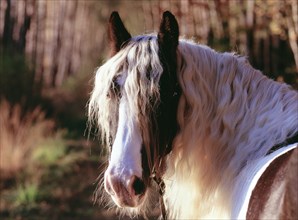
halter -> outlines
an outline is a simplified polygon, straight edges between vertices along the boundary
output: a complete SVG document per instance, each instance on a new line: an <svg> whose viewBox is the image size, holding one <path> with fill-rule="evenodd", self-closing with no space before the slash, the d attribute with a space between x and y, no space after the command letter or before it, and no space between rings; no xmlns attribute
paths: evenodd
<svg viewBox="0 0 298 220"><path fill-rule="evenodd" d="M156 182L159 188L159 201L162 214L162 216L163 220L167 220L167 214L164 202L164 198L163 198L165 191L165 184L162 178L156 175L156 171L157 170L153 169L152 174L150 177Z"/></svg>

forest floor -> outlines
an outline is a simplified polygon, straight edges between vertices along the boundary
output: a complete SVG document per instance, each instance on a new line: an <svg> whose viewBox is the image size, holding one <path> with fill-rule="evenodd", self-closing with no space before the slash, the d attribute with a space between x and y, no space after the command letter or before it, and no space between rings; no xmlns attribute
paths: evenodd
<svg viewBox="0 0 298 220"><path fill-rule="evenodd" d="M0 140L0 220L60 220L93 220L97 219L101 220L130 219L126 216L118 217L115 211L106 209L103 205L94 202L94 191L96 190L98 177L104 170L105 157L103 156L96 136L89 138L94 140L87 141L88 138L83 136L86 130L85 106L87 101L83 89L71 89L50 93L39 105L44 108L39 108L22 115L21 105L11 105L6 102L0 102L1 129ZM158 209L152 211L152 219L156 219L158 213ZM46 109L48 114L44 113L42 109ZM133 218L139 220L144 218ZM82 85L85 83L76 83Z"/></svg>
<svg viewBox="0 0 298 220"><path fill-rule="evenodd" d="M28 219L32 220L36 219L40 220L45 219L49 219L53 220L60 219L88 219L92 220L95 219L106 220L119 219L113 211L106 210L98 204L94 204L93 199L93 193L96 187L96 179L100 172L100 168L101 162L99 158L99 152L89 152L94 151L95 147L85 146L76 143L74 144L69 144L67 151L68 155L79 155L70 163L68 163L69 167L65 166L67 156L61 158L54 164L48 166L41 176L37 189L27 184L28 182L32 184L33 181L28 181L28 177L18 177L2 180L0 186L1 193L0 206L0 219ZM125 217L120 219L127 219Z"/></svg>

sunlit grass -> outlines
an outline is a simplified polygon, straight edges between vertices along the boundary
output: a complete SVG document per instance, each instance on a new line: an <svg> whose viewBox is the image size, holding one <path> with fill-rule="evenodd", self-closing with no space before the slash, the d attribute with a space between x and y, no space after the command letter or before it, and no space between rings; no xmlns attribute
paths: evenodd
<svg viewBox="0 0 298 220"><path fill-rule="evenodd" d="M90 181L90 168L87 168L89 173L81 173L81 169L86 169L83 164L89 164L90 152L84 141L67 139L68 134L68 130L56 129L53 119L47 119L43 111L38 107L30 111L24 112L20 104L12 105L3 100L0 103L0 174L1 178L0 187L1 192L0 201L0 219L27 219L26 216L42 216L44 212L55 217L54 213L48 210L54 207L56 213L72 213L69 208L77 205L71 202L77 195L81 196L82 191L90 190L88 185L92 186L92 178ZM82 177L88 179L80 181ZM87 215L85 210L84 215Z"/></svg>
<svg viewBox="0 0 298 220"><path fill-rule="evenodd" d="M16 190L15 193L15 198L14 202L16 206L24 205L29 206L36 204L39 194L39 190L37 184L33 183L29 184L21 185L19 185Z"/></svg>
<svg viewBox="0 0 298 220"><path fill-rule="evenodd" d="M49 136L53 133L54 122L45 118L44 112L38 107L31 111L26 113L22 112L21 106L17 104L13 106L3 99L0 103L0 152L1 150L0 159L0 166L1 178L6 178L15 176L16 174L30 163L30 155L34 148L35 148Z"/></svg>
<svg viewBox="0 0 298 220"><path fill-rule="evenodd" d="M56 135L57 136L49 138L43 142L33 151L32 155L32 159L43 165L51 165L55 163L66 154L66 147L64 142L60 136Z"/></svg>

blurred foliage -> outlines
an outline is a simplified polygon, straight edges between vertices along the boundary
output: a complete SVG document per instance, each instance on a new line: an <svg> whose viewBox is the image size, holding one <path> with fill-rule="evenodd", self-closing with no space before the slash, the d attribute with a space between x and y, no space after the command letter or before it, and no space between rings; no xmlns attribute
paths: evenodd
<svg viewBox="0 0 298 220"><path fill-rule="evenodd" d="M39 194L37 185L33 183L34 184L30 184L22 185L18 186L16 190L15 200L15 204L16 206L25 205L30 207L36 204Z"/></svg>
<svg viewBox="0 0 298 220"><path fill-rule="evenodd" d="M6 100L1 100L0 107L0 122L1 120L0 126L1 130L0 135L0 165L1 177L5 178L14 176L26 167L31 163L30 156L33 150L48 137L53 134L54 124L52 120L45 119L45 114L37 106L33 111L25 113L22 110L21 106L18 104L13 105L8 103Z"/></svg>
<svg viewBox="0 0 298 220"><path fill-rule="evenodd" d="M42 164L42 165L47 166L51 165L56 163L58 159L62 158L65 154L66 150L66 147L64 142L63 139L59 138L51 138L42 143L42 146L37 147L32 154L33 160L35 160Z"/></svg>
<svg viewBox="0 0 298 220"><path fill-rule="evenodd" d="M30 70L25 59L25 55L16 52L9 48L5 48L0 44L0 88L0 98L4 98L11 103L21 103L25 106L27 106L29 102L33 102L35 97L37 94L33 92L34 84L34 77L33 70Z"/></svg>

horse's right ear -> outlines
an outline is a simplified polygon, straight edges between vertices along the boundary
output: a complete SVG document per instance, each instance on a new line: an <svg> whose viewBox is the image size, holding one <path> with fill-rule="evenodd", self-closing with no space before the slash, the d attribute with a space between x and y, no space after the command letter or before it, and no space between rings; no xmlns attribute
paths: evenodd
<svg viewBox="0 0 298 220"><path fill-rule="evenodd" d="M127 41L127 40L131 38L131 36L130 34L125 27L118 13L119 12L114 11L111 15L109 20L108 29L108 36L110 47L110 55L112 56L116 54L120 49L123 43Z"/></svg>

